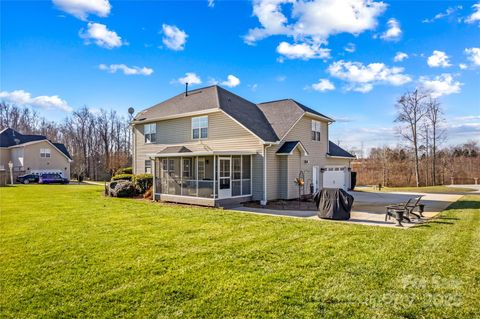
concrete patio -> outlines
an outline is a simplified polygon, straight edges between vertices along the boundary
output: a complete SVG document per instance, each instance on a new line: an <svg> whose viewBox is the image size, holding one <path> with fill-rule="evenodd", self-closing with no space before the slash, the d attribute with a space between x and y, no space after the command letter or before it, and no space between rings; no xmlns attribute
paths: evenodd
<svg viewBox="0 0 480 319"><path fill-rule="evenodd" d="M398 203L406 202L411 198L420 195L424 195L420 203L425 204L424 220L415 220L411 223L402 223L407 228L420 224L433 217L463 196L460 194L437 194L415 193L402 193L396 192L392 193L380 192L357 192L353 191L349 192L354 198L354 203L349 221L331 221L334 222L339 222L354 223L375 226L392 227L396 227L396 221L392 219L385 221L385 206ZM315 210L276 210L241 206L232 208L232 210L250 213L297 218L304 218L319 219Z"/></svg>

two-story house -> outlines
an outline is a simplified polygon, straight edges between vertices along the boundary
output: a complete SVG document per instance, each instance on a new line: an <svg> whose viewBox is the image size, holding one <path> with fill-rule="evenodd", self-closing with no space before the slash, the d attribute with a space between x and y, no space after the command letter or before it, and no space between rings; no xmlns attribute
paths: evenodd
<svg viewBox="0 0 480 319"><path fill-rule="evenodd" d="M4 171L8 171L8 163L11 162L13 166L13 174L15 179L19 175L27 174L58 173L64 177L70 179L70 165L72 159L65 145L61 143L55 143L49 140L44 135L25 135L11 128L5 128L0 133L0 170Z"/></svg>
<svg viewBox="0 0 480 319"><path fill-rule="evenodd" d="M133 173L152 173L154 177L154 193L157 200L213 206L221 206L249 200L258 200L265 204L268 200L299 198L299 188L295 181L300 176L305 182L302 193L310 193L326 186L349 189L350 185L350 163L355 157L328 140L328 127L334 120L291 99L255 104L216 85L185 92L138 113L132 122L134 138L133 145Z"/></svg>

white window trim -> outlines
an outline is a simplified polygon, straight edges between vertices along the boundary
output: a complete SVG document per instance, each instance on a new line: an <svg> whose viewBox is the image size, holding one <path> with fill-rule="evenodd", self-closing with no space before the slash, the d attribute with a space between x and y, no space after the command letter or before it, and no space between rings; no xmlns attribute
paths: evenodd
<svg viewBox="0 0 480 319"><path fill-rule="evenodd" d="M311 132L319 133L319 139L317 140L316 138L314 139L311 138L313 141L321 141L321 122L316 120L311 119Z"/></svg>
<svg viewBox="0 0 480 319"><path fill-rule="evenodd" d="M41 148L40 151L40 157L43 158L51 158L51 150L48 148Z"/></svg>
<svg viewBox="0 0 480 319"><path fill-rule="evenodd" d="M156 141L156 123L146 123L148 124L144 124L144 140L145 144L149 144L157 142ZM151 138L152 135L155 135L155 141L152 141ZM150 137L150 139L148 141L146 135L148 134ZM145 132L147 131L146 128L149 127L149 133L147 133ZM151 131L151 128L154 128L154 132Z"/></svg>
<svg viewBox="0 0 480 319"><path fill-rule="evenodd" d="M208 139L209 131L208 133L209 125L208 115L205 116L192 117L191 120L191 139L194 140L204 140ZM199 119L200 122L202 118L206 118L207 120L207 125L205 126L193 127L193 123L195 119ZM202 128L206 128L207 130L207 136L205 137L201 137L201 130ZM193 135L194 129L198 129L199 131L199 136L198 138L194 138L194 133Z"/></svg>

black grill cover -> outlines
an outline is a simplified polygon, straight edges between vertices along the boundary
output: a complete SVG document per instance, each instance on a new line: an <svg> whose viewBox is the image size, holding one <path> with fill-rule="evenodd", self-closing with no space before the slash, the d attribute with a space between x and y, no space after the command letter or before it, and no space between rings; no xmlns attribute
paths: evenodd
<svg viewBox="0 0 480 319"><path fill-rule="evenodd" d="M318 216L325 219L344 220L350 219L350 214L354 199L352 196L342 189L332 188L325 188L315 194L314 198L318 211Z"/></svg>

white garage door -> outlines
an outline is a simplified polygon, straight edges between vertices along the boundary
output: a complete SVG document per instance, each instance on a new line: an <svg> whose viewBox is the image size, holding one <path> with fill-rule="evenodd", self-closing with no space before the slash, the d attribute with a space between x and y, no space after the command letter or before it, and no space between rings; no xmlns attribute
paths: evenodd
<svg viewBox="0 0 480 319"><path fill-rule="evenodd" d="M323 176L323 187L328 188L341 188L345 190L348 190L348 184L347 186L348 181L347 174L349 173L346 167L326 167Z"/></svg>

